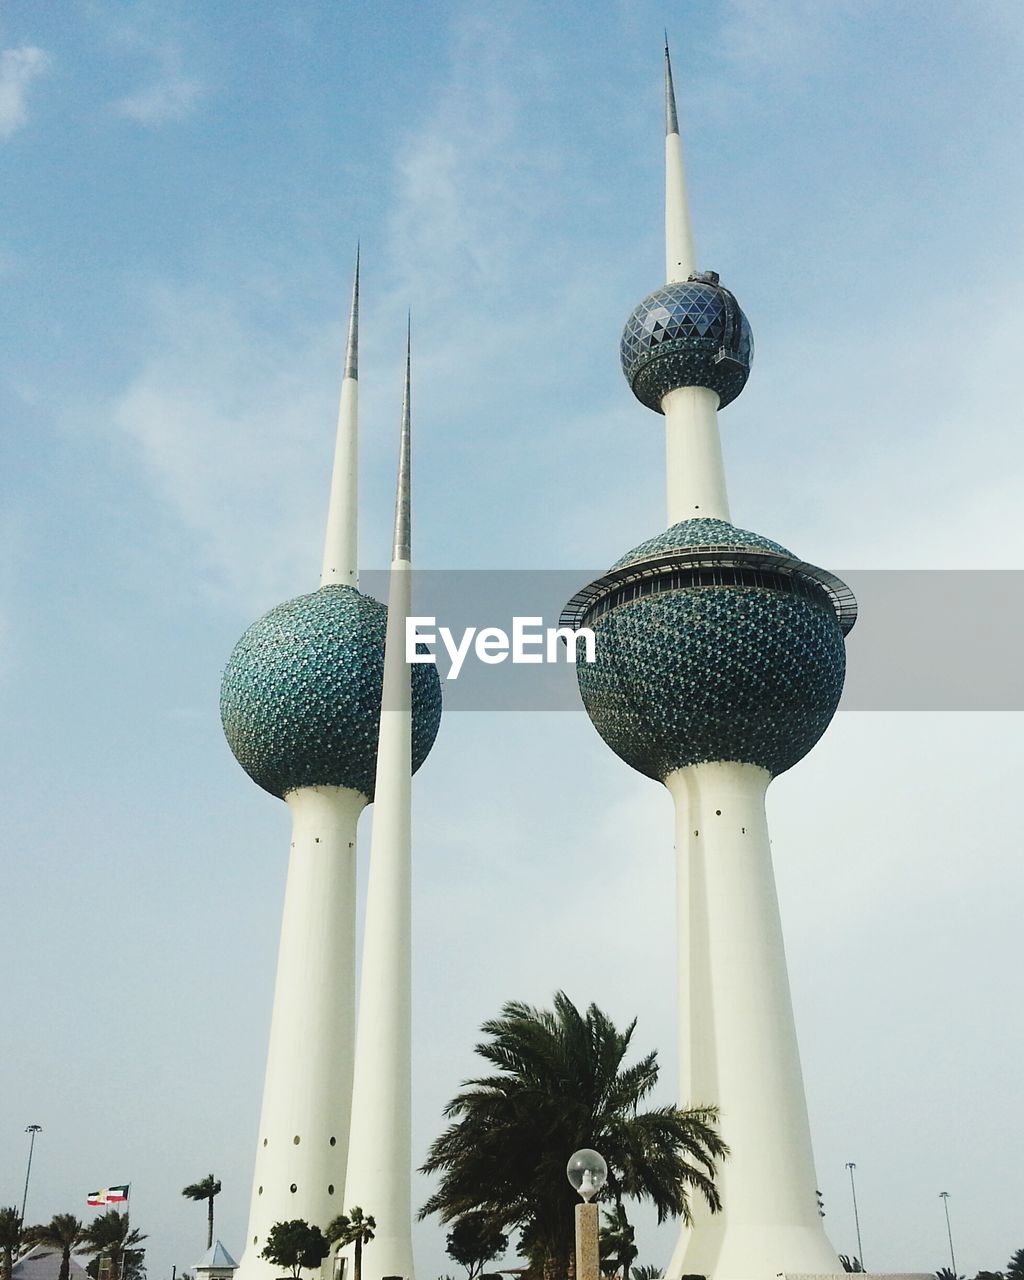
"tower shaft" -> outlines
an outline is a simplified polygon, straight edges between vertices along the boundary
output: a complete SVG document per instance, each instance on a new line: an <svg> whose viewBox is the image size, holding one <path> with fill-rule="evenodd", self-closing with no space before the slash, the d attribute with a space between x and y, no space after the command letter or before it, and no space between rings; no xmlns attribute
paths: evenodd
<svg viewBox="0 0 1024 1280"><path fill-rule="evenodd" d="M300 788L286 795L293 825L270 1036L246 1247L238 1273L242 1280L275 1280L281 1269L259 1257L273 1223L300 1218L323 1228L341 1210L348 1148L349 1104L353 1065L355 960L356 825L367 798L353 789L335 786Z"/></svg>
<svg viewBox="0 0 1024 1280"><path fill-rule="evenodd" d="M681 387L669 392L661 401L666 425L666 465L668 525L673 525L681 521L696 518L713 518L729 521L730 517L718 419L719 395L706 387Z"/></svg>
<svg viewBox="0 0 1024 1280"><path fill-rule="evenodd" d="M366 905L352 1108L352 1131L345 1193L347 1208L358 1206L377 1220L376 1236L363 1255L363 1280L382 1280L383 1276L413 1279L411 1176L411 771L412 729L411 667L405 658L405 622L411 611L410 427L410 364L407 344L405 386L378 746L374 815Z"/></svg>
<svg viewBox="0 0 1024 1280"><path fill-rule="evenodd" d="M841 1269L818 1215L812 1150L765 810L769 771L756 765L718 762L694 765L671 773L665 781L675 803L679 950L679 1026L682 1104L718 1106L722 1133L731 1150L717 1178L724 1208L711 1215L702 1201L694 1204L694 1227L683 1229L666 1277L699 1274L719 1280L773 1280L779 1272L838 1273Z"/></svg>
<svg viewBox="0 0 1024 1280"><path fill-rule="evenodd" d="M352 1127L345 1196L347 1209L357 1205L377 1220L377 1236L365 1249L362 1268L364 1280L381 1280L385 1276L413 1277L411 1184L411 713L409 667L404 660L405 620L410 611L410 563L406 560L392 563L374 817L366 905L355 1066L352 1099Z"/></svg>

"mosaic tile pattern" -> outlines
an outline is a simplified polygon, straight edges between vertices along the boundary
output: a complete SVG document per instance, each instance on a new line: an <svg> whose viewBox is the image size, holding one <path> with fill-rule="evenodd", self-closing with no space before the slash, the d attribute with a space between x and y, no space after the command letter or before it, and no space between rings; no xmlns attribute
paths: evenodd
<svg viewBox="0 0 1024 1280"><path fill-rule="evenodd" d="M228 661L221 688L221 717L228 744L241 765L256 783L276 797L309 785L338 785L356 790L373 800L387 614L386 606L348 586L332 585L276 606L250 627L236 645ZM412 667L413 717L413 771L423 763L436 737L441 715L441 686L434 664L418 664Z"/></svg>
<svg viewBox="0 0 1024 1280"><path fill-rule="evenodd" d="M824 598L819 602L769 589L706 585L643 597L615 609L595 622L596 663L576 665L585 708L602 738L627 764L650 777L663 780L672 770L699 762L726 761L755 763L777 776L799 761L815 745L836 711L845 675L845 648L835 614Z"/></svg>
<svg viewBox="0 0 1024 1280"><path fill-rule="evenodd" d="M751 550L783 555L794 559L793 554L781 545L758 534L738 528L723 520L711 518L698 518L680 522L637 546L620 558L612 567L619 568L662 554L695 549L699 547L712 547L733 550Z"/></svg>
<svg viewBox="0 0 1024 1280"><path fill-rule="evenodd" d="M753 351L753 341L749 323L732 294L721 286L697 281L664 285L642 300L627 319L621 342L620 353L623 371L636 397L648 407L661 413L661 400L668 391L687 386L703 386L718 392L722 408L738 396L748 377ZM728 358L715 361L723 347Z"/></svg>

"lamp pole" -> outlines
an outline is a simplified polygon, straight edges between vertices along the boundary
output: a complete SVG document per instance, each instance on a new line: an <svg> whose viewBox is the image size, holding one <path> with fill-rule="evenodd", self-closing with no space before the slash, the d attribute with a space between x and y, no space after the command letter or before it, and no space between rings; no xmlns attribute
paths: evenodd
<svg viewBox="0 0 1024 1280"><path fill-rule="evenodd" d="M946 1191L940 1192L940 1199L942 1199L944 1206L952 1269L954 1276L957 1274L948 1206L949 1193Z"/></svg>
<svg viewBox="0 0 1024 1280"><path fill-rule="evenodd" d="M30 1147L23 1196L23 1200L21 1209L20 1226L24 1227L25 1214L35 1139L37 1134L42 1131L42 1126L35 1124L31 1124L25 1128L25 1132L30 1134Z"/></svg>
<svg viewBox="0 0 1024 1280"><path fill-rule="evenodd" d="M592 1149L583 1149L574 1153L567 1165L567 1176L571 1184L584 1201L575 1207L576 1280L600 1280L599 1235L599 1212L597 1204L590 1203L604 1185L607 1178L607 1164L601 1155Z"/></svg>
<svg viewBox="0 0 1024 1280"><path fill-rule="evenodd" d="M854 1172L856 1166L854 1162L847 1162L846 1167L849 1171L850 1175L851 1189L855 1221L858 1253L858 1257L862 1267L865 1267L862 1245L855 1185Z"/></svg>

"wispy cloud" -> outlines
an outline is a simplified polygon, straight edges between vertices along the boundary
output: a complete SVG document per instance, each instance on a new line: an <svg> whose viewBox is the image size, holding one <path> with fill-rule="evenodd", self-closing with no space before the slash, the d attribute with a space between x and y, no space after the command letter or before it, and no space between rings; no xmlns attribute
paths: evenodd
<svg viewBox="0 0 1024 1280"><path fill-rule="evenodd" d="M154 127L184 119L192 113L206 90L202 80L189 65L183 49L183 29L167 10L143 4L136 9L128 20L121 19L109 32L110 40L127 54L137 58L142 67L138 87L113 102L113 109L118 115L147 127Z"/></svg>
<svg viewBox="0 0 1024 1280"><path fill-rule="evenodd" d="M154 126L182 119L191 113L202 94L202 87L198 80L192 79L173 69L165 68L163 74L153 83L135 93L118 100L114 105L118 114L147 126Z"/></svg>
<svg viewBox="0 0 1024 1280"><path fill-rule="evenodd" d="M27 98L29 87L34 80L48 71L52 60L47 52L37 47L28 45L5 50L0 55L0 138L7 139L25 125L28 119Z"/></svg>

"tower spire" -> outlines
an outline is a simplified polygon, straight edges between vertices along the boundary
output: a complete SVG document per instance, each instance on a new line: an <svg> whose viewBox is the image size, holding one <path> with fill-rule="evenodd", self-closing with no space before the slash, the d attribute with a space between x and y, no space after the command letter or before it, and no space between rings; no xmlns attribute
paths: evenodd
<svg viewBox="0 0 1024 1280"><path fill-rule="evenodd" d="M407 321L407 335L406 358L400 442L400 448L393 545L393 561L411 561L410 494L411 394L411 312Z"/></svg>
<svg viewBox="0 0 1024 1280"><path fill-rule="evenodd" d="M665 226L666 254L666 278L668 283L684 282L697 269L693 242L669 47L666 32L664 53L665 63L666 173Z"/></svg>
<svg viewBox="0 0 1024 1280"><path fill-rule="evenodd" d="M363 1280L395 1276L413 1280L411 1180L411 818L412 668L405 658L406 619L411 613L410 449L410 343L408 332L393 554L391 566L373 821L367 894L352 1103L352 1129L345 1189L345 1204L366 1206L379 1224L372 1248L363 1258Z"/></svg>
<svg viewBox="0 0 1024 1280"><path fill-rule="evenodd" d="M335 453L320 585L358 585L357 545L358 541L358 326L360 251L357 245L352 297L340 399Z"/></svg>

